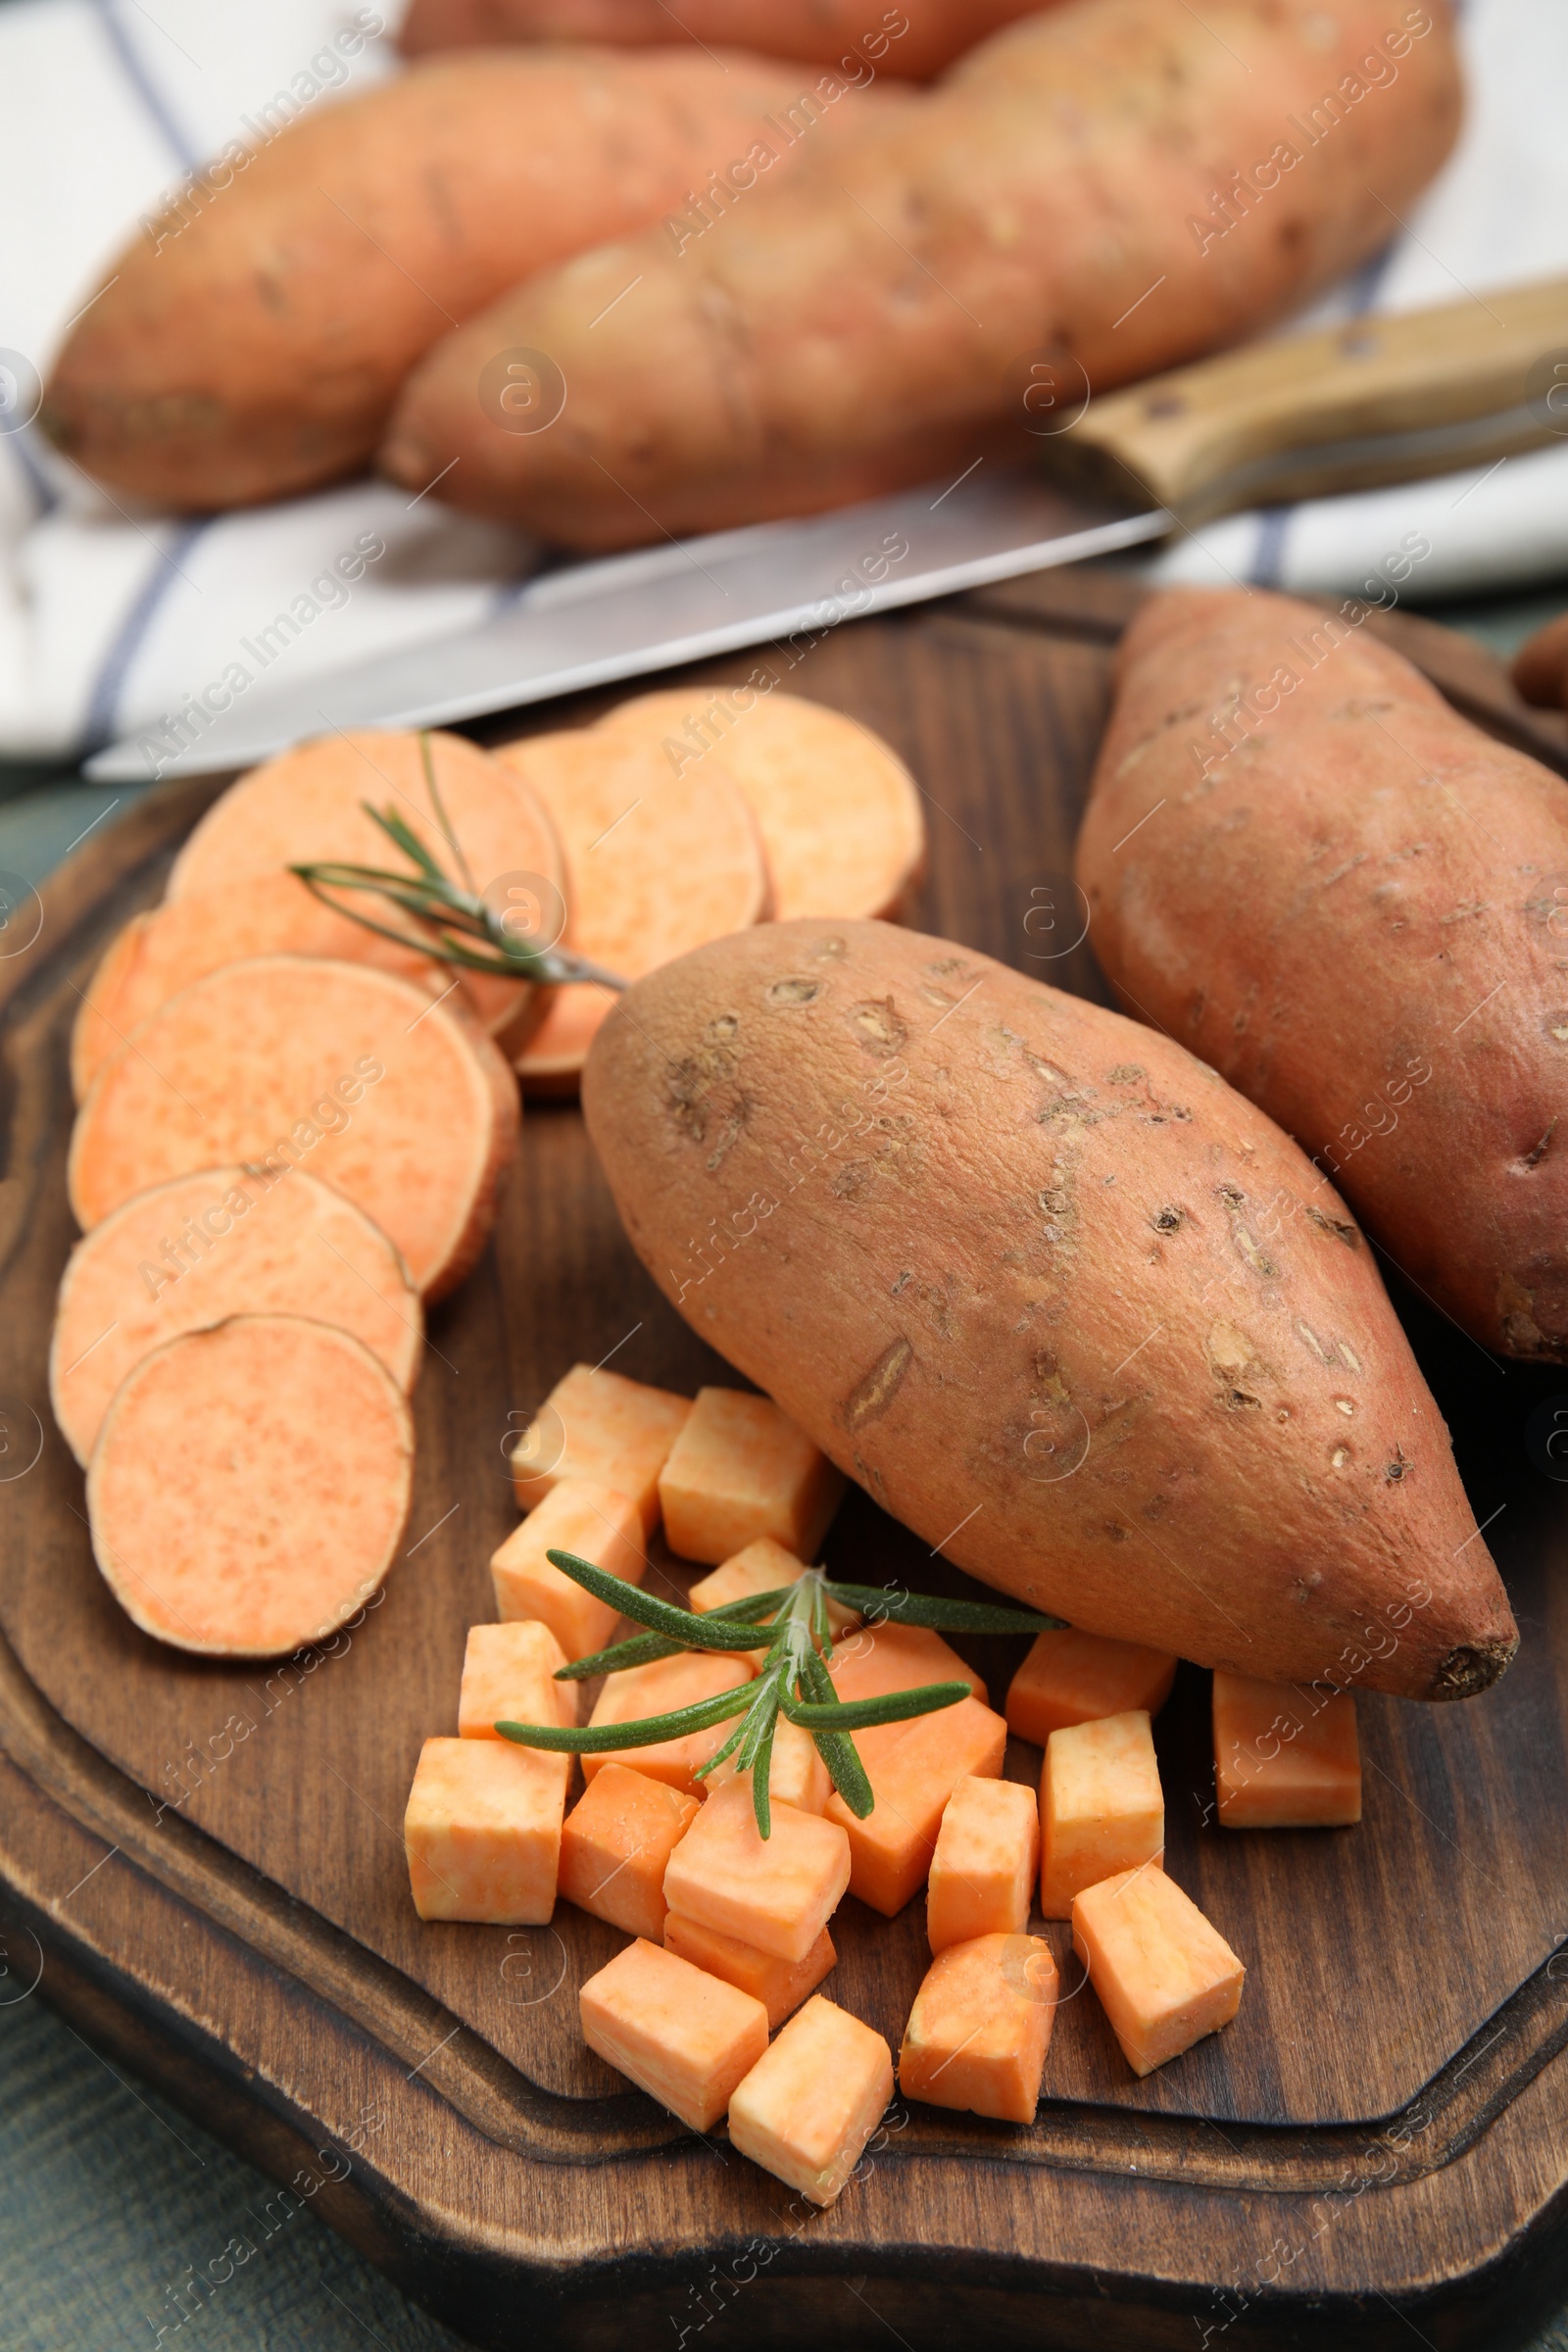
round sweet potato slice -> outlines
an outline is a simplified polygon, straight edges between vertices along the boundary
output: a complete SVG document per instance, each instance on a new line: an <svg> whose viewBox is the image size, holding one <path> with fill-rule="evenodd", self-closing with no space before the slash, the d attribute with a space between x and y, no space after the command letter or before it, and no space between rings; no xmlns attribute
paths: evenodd
<svg viewBox="0 0 1568 2352"><path fill-rule="evenodd" d="M413 1470L413 1428L405 1396L380 1360L351 1333L293 1315L245 1315L168 1341L132 1368L116 1392L97 1438L86 1482L94 1555L109 1586L133 1621L157 1640L209 1656L272 1657L327 1636L376 1590L391 1565L407 1520Z"/></svg>
<svg viewBox="0 0 1568 2352"><path fill-rule="evenodd" d="M224 964L260 955L282 953L370 963L440 990L450 977L432 959L398 946L323 904L299 879L281 870L248 875L242 882L173 900L134 916L108 948L78 1007L72 1040L72 1080L76 1102L83 1101L99 1069L149 1015L186 985ZM400 927L406 918L386 907L387 921ZM531 994L524 984L515 994Z"/></svg>
<svg viewBox="0 0 1568 2352"><path fill-rule="evenodd" d="M357 1203L396 1245L426 1302L452 1289L476 1261L490 1229L501 1176L514 1152L519 1116L516 1087L499 1052L453 993L443 1001L404 978L363 965L279 956L233 962L191 984L155 1012L101 1070L76 1119L67 1175L72 1205L87 1231L122 1202L171 1177L238 1161L275 1172L301 1165Z"/></svg>
<svg viewBox="0 0 1568 2352"><path fill-rule="evenodd" d="M448 873L484 896L519 874L540 878L548 895L564 888L562 855L550 817L522 776L465 739L443 732L368 729L320 736L239 777L198 822L175 860L166 890L170 901L228 889L241 880L307 862L351 862L401 871L407 862L365 808L396 810ZM527 984L467 972L463 984L485 1025L514 1049L543 1005L529 1005ZM376 899L356 902L375 919L404 927L405 917ZM240 949L242 953L298 952L293 941L280 938Z"/></svg>
<svg viewBox="0 0 1568 2352"><path fill-rule="evenodd" d="M771 884L760 832L747 801L719 763L710 758L677 775L658 746L593 727L535 736L502 747L498 757L529 782L555 823L566 863L567 945L609 971L632 980L697 946L764 919L771 905ZM615 999L613 990L586 982L555 989L539 1026L515 1062L526 1090L546 1095L573 1093L592 1038Z"/></svg>
<svg viewBox="0 0 1568 2352"><path fill-rule="evenodd" d="M242 1312L301 1314L350 1332L371 1349L406 1393L417 1375L423 1337L420 1303L397 1250L375 1224L348 1199L297 1166L284 1178L235 1164L177 1177L122 1202L76 1245L63 1277L51 1351L50 1384L55 1416L78 1461L86 1463L113 1394L136 1362L180 1332L213 1326Z"/></svg>
<svg viewBox="0 0 1568 2352"><path fill-rule="evenodd" d="M894 917L906 908L924 872L926 841L918 789L904 764L876 733L842 712L777 690L760 696L745 685L703 692L669 688L625 702L598 722L600 730L652 744L679 773L713 750L751 807L760 831L772 881L775 917Z"/></svg>

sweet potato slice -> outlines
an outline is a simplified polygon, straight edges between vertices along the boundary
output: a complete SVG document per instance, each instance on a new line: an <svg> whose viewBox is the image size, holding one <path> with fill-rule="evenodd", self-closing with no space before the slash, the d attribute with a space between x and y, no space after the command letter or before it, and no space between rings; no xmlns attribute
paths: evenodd
<svg viewBox="0 0 1568 2352"><path fill-rule="evenodd" d="M362 1208L300 1167L282 1179L236 1164L179 1176L135 1196L111 1212L75 1247L62 1281L50 1359L51 1396L57 1420L78 1461L86 1463L110 1399L128 1370L156 1348L185 1331L213 1326L238 1313L300 1314L352 1333L377 1355L405 1393L414 1386L422 1348L420 1301L398 1250Z"/></svg>
<svg viewBox="0 0 1568 2352"><path fill-rule="evenodd" d="M405 1396L380 1360L350 1334L296 1315L241 1315L207 1331L182 1334L141 1360L119 1387L103 1421L87 1476L87 1502L95 1558L117 1598L138 1627L173 1646L216 1656L272 1656L326 1637L374 1592L393 1562L407 1518L412 1479L413 1428Z"/></svg>
<svg viewBox="0 0 1568 2352"><path fill-rule="evenodd" d="M427 1300L453 1288L479 1256L493 1217L499 1180L516 1146L517 1093L495 1047L452 997L441 1003L408 980L362 965L272 956L228 965L188 987L152 1016L103 1069L77 1116L67 1178L73 1208L86 1230L130 1197L177 1174L240 1160L277 1172L302 1163L365 1209L401 1251L419 1292Z"/></svg>
<svg viewBox="0 0 1568 2352"><path fill-rule="evenodd" d="M499 759L531 786L554 822L565 859L570 947L612 972L632 980L704 943L762 920L771 908L771 883L755 818L737 787L712 760L675 776L659 749L594 728L530 737L500 748ZM538 1029L516 1062L526 1088L548 1096L572 1093L595 1032L614 1001L614 992L594 983L556 989Z"/></svg>
<svg viewBox="0 0 1568 2352"><path fill-rule="evenodd" d="M842 712L780 691L760 695L744 685L704 692L671 688L627 701L598 722L600 731L654 744L677 774L714 751L757 817L772 878L776 916L891 917L904 909L923 874L927 844L918 789L906 768L880 736Z"/></svg>
<svg viewBox="0 0 1568 2352"><path fill-rule="evenodd" d="M399 947L323 904L298 878L282 871L247 876L242 887L228 884L171 902L134 916L109 947L78 1006L72 1039L72 1083L77 1104L84 1100L98 1071L140 1023L187 984L225 964L263 954L283 953L368 963L441 990L451 979L430 958ZM366 909L400 925L402 916L368 905Z"/></svg>
<svg viewBox="0 0 1568 2352"><path fill-rule="evenodd" d="M222 890L233 904L235 882L308 861L354 862L400 870L404 861L364 808L395 808L450 875L502 902L506 877L533 875L558 894L563 888L563 861L551 819L522 777L466 740L445 733L368 729L318 738L261 765L235 781L198 823L173 863L166 894L171 901ZM524 984L468 972L463 984L485 1024L516 1045L527 1032L530 993ZM364 901L364 910L398 927L405 918L377 902ZM294 943L281 938L239 949L240 954L289 950ZM440 807L431 799L432 774Z"/></svg>

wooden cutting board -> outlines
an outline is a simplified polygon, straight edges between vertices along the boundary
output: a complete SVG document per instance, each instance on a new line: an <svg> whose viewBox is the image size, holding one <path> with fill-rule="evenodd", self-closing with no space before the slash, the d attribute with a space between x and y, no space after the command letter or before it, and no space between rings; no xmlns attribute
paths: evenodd
<svg viewBox="0 0 1568 2352"><path fill-rule="evenodd" d="M515 1521L501 1448L564 1368L580 1358L685 1391L727 1374L658 1294L624 1241L574 1107L531 1110L493 1246L473 1278L435 1314L417 1393L417 1482L405 1557L360 1627L273 1670L218 1667L157 1647L122 1617L91 1564L80 1474L51 1424L44 1374L53 1294L74 1232L65 1199L69 1031L81 987L116 927L160 893L171 858L212 788L162 786L48 884L33 945L0 962L5 1154L0 1202L0 1933L13 1984L41 1968L41 1994L306 2199L452 2325L483 2344L682 2345L707 2328L773 2346L808 2328L833 2346L1020 2345L1184 2346L1502 2343L1568 2287L1568 1561L1563 1494L1526 1443L1533 1414L1568 1398L1568 1372L1500 1364L1408 1293L1396 1293L1512 1592L1525 1642L1511 1674L1482 1700L1444 1709L1361 1698L1367 1817L1358 1831L1238 1836L1213 1826L1205 1677L1186 1668L1157 1729L1172 1869L1250 1965L1238 2023L1142 2083L1129 2074L1056 1927L1065 1986L1038 2122L1027 2130L899 2104L839 2205L817 2214L727 2149L681 2129L580 2046L575 1988L622 1939L565 1905L544 1931L421 1926L409 1901L399 1824L420 1738L454 1728L466 1628L491 1614L487 1558ZM906 756L925 792L933 854L920 925L1104 1002L1069 874L1072 843L1108 700L1111 650L1138 593L1122 574L1060 572L763 653L780 682L868 721ZM842 1956L828 1992L897 2040L925 1958L920 1903L890 1925L848 1901L833 1927ZM1428 623L1379 622L1472 717L1568 770L1564 728L1523 709L1487 656ZM839 1574L975 1591L854 1492L827 1545ZM1022 1644L965 1646L1000 1700ZM606 697L529 713L540 728L593 715ZM684 673L694 687L746 674L750 659ZM655 1587L681 1590L692 1572L659 1553ZM1032 1780L1039 1752L1014 1741L1007 1770Z"/></svg>

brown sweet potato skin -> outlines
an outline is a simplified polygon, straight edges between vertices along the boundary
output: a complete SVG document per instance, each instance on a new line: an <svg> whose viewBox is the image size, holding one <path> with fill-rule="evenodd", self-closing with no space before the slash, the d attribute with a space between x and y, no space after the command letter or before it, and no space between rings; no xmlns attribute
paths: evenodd
<svg viewBox="0 0 1568 2352"><path fill-rule="evenodd" d="M1150 600L1122 642L1116 701L1080 839L1077 869L1091 906L1092 943L1122 1000L1207 1061L1299 1139L1400 1268L1485 1347L1560 1362L1568 1353L1568 793L1559 777L1471 726L1402 659L1341 616L1269 594L1179 589Z"/></svg>
<svg viewBox="0 0 1568 2352"><path fill-rule="evenodd" d="M1460 113L1459 75L1446 13L1436 3L1419 39L1401 31L1391 0L1345 0L1333 10L1231 0L1195 12L1166 0L1079 0L1000 32L928 95L917 95L785 184L745 189L708 228L660 226L544 273L447 337L410 375L380 456L387 471L416 489L453 465L442 498L588 549L819 509L961 467L989 445L1039 451L1022 429L1028 355L1059 354L1064 410L1083 381L1102 391L1251 334L1367 256L1450 149ZM559 421L530 437L504 432L477 409L472 386L493 353L518 344L550 352L570 388ZM1300 152L1224 234L1214 193L1285 143ZM1315 143L1290 124L1349 78L1364 92ZM1392 28L1407 49L1397 61L1379 46ZM1377 87L1354 72L1373 54Z"/></svg>
<svg viewBox="0 0 1568 2352"><path fill-rule="evenodd" d="M1518 652L1510 669L1513 681L1523 699L1539 707L1559 709L1568 707L1568 613L1559 616L1532 636Z"/></svg>
<svg viewBox="0 0 1568 2352"><path fill-rule="evenodd" d="M715 45L735 45L775 57L833 66L859 55L881 61L891 73L918 79L930 75L1002 24L1037 11L1039 0L908 0L906 7L879 9L865 0L683 0L678 22L693 40ZM410 58L454 47L552 40L591 41L637 47L669 43L674 29L670 12L657 0L414 0L399 33L399 47Z"/></svg>
<svg viewBox="0 0 1568 2352"><path fill-rule="evenodd" d="M1204 1066L1159 1035L946 943L880 924L808 920L759 927L706 947L641 980L602 1026L583 1079L584 1112L629 1235L656 1279L701 1335L760 1385L880 1503L964 1569L1084 1628L1277 1680L1333 1677L1424 1698L1468 1694L1500 1673L1516 1642L1508 1606L1458 1482L1444 1428L1359 1233L1295 1145Z"/></svg>
<svg viewBox="0 0 1568 2352"><path fill-rule="evenodd" d="M90 473L114 486L188 510L220 509L297 493L361 467L372 454L403 376L437 338L521 278L584 248L635 231L752 146L766 115L798 97L799 72L764 61L685 47L632 56L573 49L505 50L433 59L391 83L292 123L209 199L166 216L126 247L63 349L47 389L42 420L56 442ZM880 106L881 92L858 94L856 105Z"/></svg>

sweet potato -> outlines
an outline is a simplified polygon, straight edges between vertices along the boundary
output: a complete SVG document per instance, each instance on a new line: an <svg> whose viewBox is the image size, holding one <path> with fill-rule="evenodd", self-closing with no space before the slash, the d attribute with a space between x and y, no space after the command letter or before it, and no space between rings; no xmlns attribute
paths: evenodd
<svg viewBox="0 0 1568 2352"><path fill-rule="evenodd" d="M599 729L656 744L677 775L716 747L722 766L746 798L758 822L773 885L773 911L779 920L810 915L895 917L904 911L924 876L926 840L918 790L905 765L877 735L843 713L778 690L760 698L746 684L695 694L691 689L667 689L627 701L599 722Z"/></svg>
<svg viewBox="0 0 1568 2352"><path fill-rule="evenodd" d="M415 1384L423 1343L419 1299L396 1248L362 1209L300 1167L286 1181L235 1164L177 1177L126 1200L75 1246L62 1280L50 1357L50 1385L55 1416L78 1461L87 1461L109 1402L124 1375L152 1349L184 1331L212 1326L237 1313L303 1314L350 1332L371 1349L406 1393Z"/></svg>
<svg viewBox="0 0 1568 2352"><path fill-rule="evenodd" d="M171 869L167 895L172 902L209 895L217 913L222 893L232 902L249 901L251 881L300 863L337 860L400 871L407 862L365 808L391 809L413 829L451 877L491 898L504 918L511 910L507 886L514 877L531 877L549 901L564 887L563 859L554 825L523 778L464 739L444 732L367 729L333 734L300 745L244 775L225 791L192 831ZM463 991L488 1028L510 1046L521 1046L545 1006L528 985L470 970L461 975ZM236 915L238 935L256 937L235 954L291 953L330 954L325 933L307 933L311 946L259 936L264 913ZM359 941L349 957L412 971L391 947L372 955L375 935L344 917ZM399 930L417 932L418 925L377 899L342 894L343 902Z"/></svg>
<svg viewBox="0 0 1568 2352"><path fill-rule="evenodd" d="M72 1081L76 1102L83 1101L97 1072L141 1022L188 983L226 963L265 954L281 953L369 963L429 985L438 967L430 958L397 946L319 901L296 876L280 871L248 875L243 882L180 898L133 916L107 950L78 1006L72 1037ZM404 918L385 908L394 925ZM445 987L450 972L434 985Z"/></svg>
<svg viewBox="0 0 1568 2352"><path fill-rule="evenodd" d="M157 1011L101 1071L76 1119L67 1172L71 1202L80 1224L89 1231L125 1200L174 1176L238 1159L276 1176L301 1163L358 1203L398 1248L426 1302L452 1289L477 1260L492 1224L499 1183L516 1148L517 1092L496 1048L452 997L443 1004L408 980L362 965L270 956L227 965L188 987Z"/></svg>
<svg viewBox="0 0 1568 2352"><path fill-rule="evenodd" d="M1533 635L1518 652L1511 666L1511 678L1523 699L1536 706L1554 709L1568 708L1568 614L1562 614Z"/></svg>
<svg viewBox="0 0 1568 2352"><path fill-rule="evenodd" d="M42 420L59 447L99 480L172 506L207 511L292 495L358 469L372 453L403 376L438 337L534 271L654 220L762 144L786 173L846 118L885 106L882 92L860 92L806 141L788 123L801 99L800 73L755 59L678 48L632 59L595 50L504 51L435 60L379 88L292 122L256 149L232 141L118 257L68 339L47 386ZM553 403L558 385L491 345L490 408L514 432L532 423L527 403Z"/></svg>
<svg viewBox="0 0 1568 2352"><path fill-rule="evenodd" d="M1333 1676L1420 1697L1464 1696L1495 1680L1517 1642L1506 1599L1460 1488L1443 1426L1359 1232L1294 1144L1205 1066L1160 1035L947 943L877 923L765 925L706 947L639 983L604 1025L584 1075L584 1113L629 1235L657 1281L691 1322L888 1509L961 1568L1085 1629L1276 1681ZM1266 1240L1255 1223L1264 1203L1279 1209Z"/></svg>
<svg viewBox="0 0 1568 2352"><path fill-rule="evenodd" d="M1322 1171L1310 1198L1323 1207L1331 1178L1410 1280L1485 1346L1524 1357L1568 1359L1568 1128L1561 1125L1568 1063L1568 797L1558 777L1461 719L1411 665L1355 625L1361 606L1336 613L1253 592L1178 590L1151 601L1122 643L1117 696L1078 851L1101 963L1125 1002L1211 1064L1295 1135ZM1366 1467L1358 1431L1348 1422L1323 1465L1331 1493ZM1258 1249L1268 1253L1291 1205L1250 1187ZM1338 1358L1335 1340L1308 1314L1312 1346L1328 1371ZM1382 1475L1401 1479L1403 1454L1393 1448Z"/></svg>
<svg viewBox="0 0 1568 2352"><path fill-rule="evenodd" d="M668 43L676 26L696 42L721 45L733 43L761 54L869 73L868 60L893 74L915 78L932 74L998 25L1034 11L1041 0L908 0L907 8L884 9L875 19L863 0L684 0L677 19L662 0L414 0L398 36L406 57L478 45L554 40L586 40L635 48Z"/></svg>
<svg viewBox="0 0 1568 2352"><path fill-rule="evenodd" d="M713 189L706 206L536 276L450 334L409 375L379 458L397 480L421 489L450 467L442 499L582 548L607 548L822 508L967 468L989 447L1034 451L1040 393L1066 418L1087 397L1256 332L1373 252L1450 149L1460 114L1459 74L1446 9L1347 0L1334 10L1223 0L1196 11L1165 0L1079 0L995 35L929 95L914 96L786 186ZM518 344L548 352L571 387L560 424L527 437L503 431L481 411L472 387L493 354Z"/></svg>
<svg viewBox="0 0 1568 2352"><path fill-rule="evenodd" d="M103 1421L87 1474L87 1503L95 1559L120 1603L142 1630L177 1647L220 1656L271 1656L327 1637L373 1593L394 1559L408 1514L414 1436L405 1396L380 1360L348 1332L293 1315L239 1315L213 1328L176 1337L136 1363L117 1391Z"/></svg>
<svg viewBox="0 0 1568 2352"><path fill-rule="evenodd" d="M770 882L758 829L745 800L725 773L711 761L675 776L659 752L636 740L624 741L589 729L529 737L503 747L498 757L530 786L553 819L565 858L569 947L607 969L633 979L696 945L760 920L770 906ZM516 1061L525 1089L545 1096L574 1093L585 1054L613 996L596 983L556 988L541 1022Z"/></svg>

